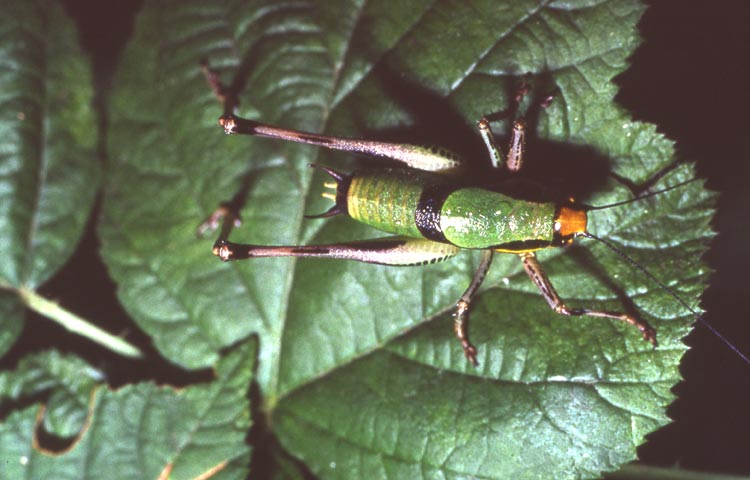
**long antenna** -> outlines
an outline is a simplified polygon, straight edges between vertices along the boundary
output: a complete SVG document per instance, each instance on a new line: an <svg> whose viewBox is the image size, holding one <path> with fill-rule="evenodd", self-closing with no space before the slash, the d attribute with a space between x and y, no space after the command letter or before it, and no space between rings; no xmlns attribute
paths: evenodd
<svg viewBox="0 0 750 480"><path fill-rule="evenodd" d="M579 235L584 237L596 240L602 243L629 263L633 267L649 278L672 297L686 309L693 314L700 323L717 337L728 347L733 351L746 363L750 365L750 358L742 352L730 341L706 320L671 288L657 278L644 267L638 263L609 241L588 232L584 232Z"/></svg>
<svg viewBox="0 0 750 480"><path fill-rule="evenodd" d="M692 179L684 181L663 189L646 193L635 198L634 198L605 205L597 206L583 206L587 211L604 209L623 205L628 204L645 199L661 194L680 187L698 180L698 178L692 178Z"/></svg>

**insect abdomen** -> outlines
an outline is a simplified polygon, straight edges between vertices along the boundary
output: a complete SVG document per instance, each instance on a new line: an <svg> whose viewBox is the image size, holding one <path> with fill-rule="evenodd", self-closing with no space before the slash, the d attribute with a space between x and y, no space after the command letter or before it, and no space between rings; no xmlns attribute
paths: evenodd
<svg viewBox="0 0 750 480"><path fill-rule="evenodd" d="M415 222L415 215L423 189L422 182L410 175L391 175L373 172L352 174L346 197L346 210L352 218L386 232L418 238L422 236Z"/></svg>
<svg viewBox="0 0 750 480"><path fill-rule="evenodd" d="M447 243L463 248L476 249L493 248L504 251L522 252L547 247L553 242L553 229L556 206L551 203L537 203L519 200L496 192L480 188L461 188L456 185L439 182L436 177L409 174L396 171L355 173L351 176L346 195L346 210L352 218L386 232L395 234Z"/></svg>

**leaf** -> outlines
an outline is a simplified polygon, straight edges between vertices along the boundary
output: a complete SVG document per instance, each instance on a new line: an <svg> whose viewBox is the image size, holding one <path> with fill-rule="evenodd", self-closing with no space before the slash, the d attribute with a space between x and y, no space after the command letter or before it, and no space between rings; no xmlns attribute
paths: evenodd
<svg viewBox="0 0 750 480"><path fill-rule="evenodd" d="M246 397L253 370L254 342L249 342L226 355L216 367L216 378L209 384L191 386L179 391L146 383L126 386L115 391L87 384L86 423L66 451L48 451L38 442L36 420L40 408L36 406L13 411L0 426L0 457L4 459L4 467L0 473L1 479L32 478L98 478L121 479L144 478L246 478L250 451L243 441L250 424L249 403ZM7 394L6 388L15 385L17 392L26 379L29 387L40 388L81 383L80 376L81 362L74 358L50 354L33 358L20 365L18 371L0 375L0 393ZM52 397L44 410L44 429L48 427L47 417L55 412ZM28 389L23 388L23 394L28 395Z"/></svg>
<svg viewBox="0 0 750 480"><path fill-rule="evenodd" d="M25 358L19 364L15 372L7 372L0 376L0 398L4 401L17 401L49 394L50 398L47 402L43 425L46 432L61 438L71 438L83 429L86 421L90 391L104 379L102 373L89 367L84 361L72 356L63 356L56 352L52 351Z"/></svg>
<svg viewBox="0 0 750 480"><path fill-rule="evenodd" d="M92 91L88 61L80 51L75 30L57 3L15 0L3 4L0 19L0 163L0 250L4 253L0 266L0 288L13 290L21 288L35 289L52 276L70 256L82 233L98 189L100 170L94 151L96 127L91 106ZM3 293L0 297L0 308L4 314L0 319L0 355L9 349L23 326L21 304L16 296Z"/></svg>
<svg viewBox="0 0 750 480"><path fill-rule="evenodd" d="M23 327L23 307L15 295L5 291L0 291L0 353L4 353L8 351L15 342L20 334Z"/></svg>
<svg viewBox="0 0 750 480"><path fill-rule="evenodd" d="M199 62L207 58L226 82L240 86L239 115L288 128L401 141L439 143L466 152L477 165L487 161L474 122L484 114L506 108L514 84L526 73L558 91L551 105L537 116L537 138L529 141L526 170L541 169L541 177L572 179L569 188L588 204L601 205L633 197L626 184L642 185L659 176L655 189L693 178L691 165L673 166L673 146L650 125L636 122L614 103L613 77L624 70L638 40L635 27L644 7L634 0L592 2L426 2L303 3L164 2L145 6L122 64L111 101L110 169L100 230L104 258L119 286L119 298L164 356L190 369L213 363L223 347L254 333L259 339L258 381L269 428L287 450L324 478L434 477L543 478L593 477L631 460L645 435L668 422L664 409L674 399L669 389L680 379L677 368L692 319L674 300L600 244L584 240L575 249L544 252L539 256L562 297L574 306L636 311L659 331L660 346L653 350L631 327L599 319L561 317L549 309L514 257L498 255L472 315L471 335L480 352L478 370L467 363L451 331L451 309L471 278L478 257L468 252L447 263L418 268L395 268L323 260L261 259L223 264L210 255L212 239L195 240L193 230L217 205L247 188L242 227L231 233L234 241L261 244L314 244L380 235L343 217L306 222L302 215L326 210L326 201L319 198L323 178L306 167L311 161L349 171L353 159L305 146L223 135L215 122L222 110L200 73ZM635 204L591 213L591 231L617 245L692 303L702 293L707 272L698 259L710 237L711 196L696 182Z"/></svg>

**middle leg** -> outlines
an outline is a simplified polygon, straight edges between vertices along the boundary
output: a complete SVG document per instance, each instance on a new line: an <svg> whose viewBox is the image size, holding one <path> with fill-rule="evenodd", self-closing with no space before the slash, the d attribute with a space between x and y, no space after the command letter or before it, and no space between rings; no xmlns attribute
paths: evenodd
<svg viewBox="0 0 750 480"><path fill-rule="evenodd" d="M474 365L478 365L476 358L476 349L470 341L468 337L467 325L471 303L477 292L480 286L484 280L491 265L494 253L494 250L483 250L480 262L469 286L456 304L456 311L454 314L454 333L461 343L466 358Z"/></svg>

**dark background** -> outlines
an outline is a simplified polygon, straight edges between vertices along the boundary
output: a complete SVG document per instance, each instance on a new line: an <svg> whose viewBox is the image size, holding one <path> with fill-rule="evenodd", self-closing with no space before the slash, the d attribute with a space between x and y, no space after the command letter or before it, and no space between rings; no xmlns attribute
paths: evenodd
<svg viewBox="0 0 750 480"><path fill-rule="evenodd" d="M746 306L750 296L750 284L748 280L750 225L747 209L750 204L750 134L747 120L750 72L750 3L739 1L662 1L653 2L641 21L640 29L645 41L633 58L633 67L618 79L622 88L618 100L639 119L655 123L663 133L676 141L680 157L697 161L699 175L707 179L707 187L720 193L714 228L719 232L706 259L716 271L704 296L705 318L744 352L750 352L750 317ZM681 369L686 380L674 389L680 398L668 411L675 423L651 435L648 444L639 451L644 463L664 465L674 464L693 469L750 474L750 367L723 345L701 325L686 340L694 348L686 354Z"/></svg>
<svg viewBox="0 0 750 480"><path fill-rule="evenodd" d="M706 259L716 272L704 297L705 318L744 352L750 352L750 325L747 304L750 299L750 283L746 277L749 270L750 224L746 211L750 203L750 133L747 120L750 92L750 3L739 1L710 1L654 0L639 25L645 41L632 58L632 67L617 79L621 89L618 100L637 119L655 123L664 134L677 141L680 158L697 161L699 175L707 179L707 187L720 193L714 226L718 234ZM695 470L750 475L750 367L700 325L686 340L693 349L686 354L681 370L686 380L674 388L679 398L668 410L675 422L651 435L639 452L643 464L673 466ZM74 351L105 371L114 385L148 378L177 385L208 378L206 373L185 373L164 362L155 370L153 358L159 358L144 335L132 329L126 313L117 305L114 286L98 256L98 244L91 227L67 267L40 290L46 297L63 299L65 306L88 318L106 319L110 331L129 334L127 338L153 354L148 365L126 360L69 333L49 321L31 315L20 342L0 364L7 367L29 351L53 347ZM78 23L83 46L92 56L98 85L104 92L119 54L130 33L140 1L63 0L64 5Z"/></svg>

